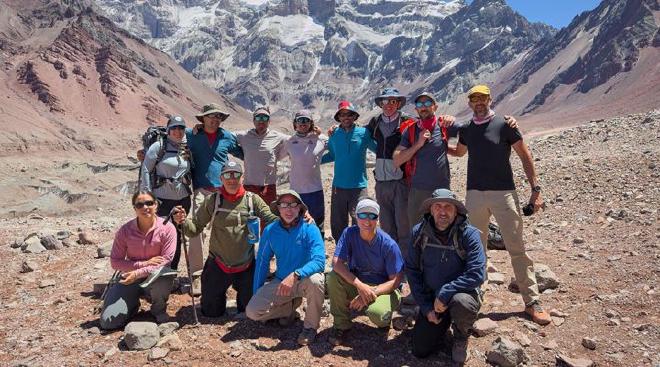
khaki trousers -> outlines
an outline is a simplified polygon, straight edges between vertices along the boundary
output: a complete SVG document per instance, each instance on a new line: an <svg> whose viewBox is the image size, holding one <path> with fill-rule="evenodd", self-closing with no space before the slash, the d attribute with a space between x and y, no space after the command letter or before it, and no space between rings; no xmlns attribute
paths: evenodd
<svg viewBox="0 0 660 367"><path fill-rule="evenodd" d="M508 252L510 256L514 274L524 302L527 305L539 299L539 293L532 260L526 253L523 237L523 221L521 215L519 200L516 191L490 191L468 190L466 196L466 207L469 213L470 222L481 231L481 240L485 251L487 245L490 216L494 216L499 226Z"/></svg>
<svg viewBox="0 0 660 367"><path fill-rule="evenodd" d="M310 328L315 330L319 328L324 299L325 287L325 282L324 275L320 273L316 273L308 277L296 282L290 296L280 296L276 295L276 291L281 281L277 279L263 285L253 296L247 305L246 312L247 317L255 321L262 321L287 317L291 315L297 307L294 303L294 298L304 297L307 302L304 321L304 328Z"/></svg>
<svg viewBox="0 0 660 367"><path fill-rule="evenodd" d="M191 274L195 274L195 272L201 273L204 267L205 260L208 255L209 247L208 241L206 238L208 233L204 233L206 229L197 236L189 239L189 246L188 253L190 262ZM193 194L192 208L189 214L192 217L207 197L213 194L213 192L205 189L196 189Z"/></svg>

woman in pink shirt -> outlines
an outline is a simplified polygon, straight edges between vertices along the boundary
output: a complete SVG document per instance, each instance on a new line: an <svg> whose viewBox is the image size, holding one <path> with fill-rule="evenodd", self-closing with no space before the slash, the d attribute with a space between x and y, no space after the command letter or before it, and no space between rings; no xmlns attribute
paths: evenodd
<svg viewBox="0 0 660 367"><path fill-rule="evenodd" d="M172 286L173 276L161 276L146 287L141 286L142 281L151 274L169 266L175 253L177 233L172 223L164 224L164 220L156 215L158 202L153 193L144 191L133 194L132 203L137 217L126 223L117 231L110 256L112 268L121 272L121 279L109 288L105 299L100 319L100 325L102 329L115 329L123 327L139 309L140 303L139 296L144 295L151 300L151 312L158 323L167 322L169 318L166 309L167 302Z"/></svg>

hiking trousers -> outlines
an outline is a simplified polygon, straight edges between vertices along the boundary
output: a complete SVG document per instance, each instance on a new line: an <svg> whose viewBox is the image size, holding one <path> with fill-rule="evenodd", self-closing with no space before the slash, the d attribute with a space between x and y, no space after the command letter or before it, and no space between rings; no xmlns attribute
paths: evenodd
<svg viewBox="0 0 660 367"><path fill-rule="evenodd" d="M251 299L248 304L246 310L247 317L255 321L262 321L287 317L293 313L299 305L294 300L301 297L306 299L307 305L305 311L304 328L310 328L315 330L319 328L325 292L324 277L323 273L314 273L309 277L296 281L290 295L288 296L279 296L275 294L282 280L275 279L263 285Z"/></svg>
<svg viewBox="0 0 660 367"><path fill-rule="evenodd" d="M417 319L412 331L412 354L421 359L427 357L435 351L438 346L438 342L443 340L446 332L450 325L453 324L454 338L459 339L459 338L466 339L469 335L471 331L473 323L476 321L481 304L479 296L476 291L468 293L456 293L449 302L448 309L439 315L440 323L436 324L429 322L427 316L418 311Z"/></svg>
<svg viewBox="0 0 660 367"><path fill-rule="evenodd" d="M139 311L140 305L140 296L146 296L151 302L151 314L156 315L166 311L167 302L171 291L173 280L173 275L162 276L157 279L146 288L139 287L143 278L129 285L124 285L119 283L115 283L111 285L106 294L100 318L100 328L106 330L110 330L122 328Z"/></svg>
<svg viewBox="0 0 660 367"><path fill-rule="evenodd" d="M350 215L352 225L356 224L355 213L355 208L361 196L367 196L367 189L365 188L343 189L332 186L331 205L331 230L335 243L337 243L343 231L348 225Z"/></svg>
<svg viewBox="0 0 660 367"><path fill-rule="evenodd" d="M188 253L190 262L190 271L192 275L203 270L205 257L208 256L208 251L209 247L207 237L206 229L197 236L189 238L189 249ZM215 193L212 191L201 188L202 189L196 189L193 194L192 208L189 214L192 217L207 197Z"/></svg>
<svg viewBox="0 0 660 367"><path fill-rule="evenodd" d="M358 294L357 288L343 279L340 275L333 271L328 273L326 278L331 310L333 317L333 327L342 330L347 330L352 328L350 303ZM378 296L374 302L367 307L365 312L371 322L380 328L384 328L389 327L392 319L392 312L399 307L401 296L399 290L395 290L394 292Z"/></svg>
<svg viewBox="0 0 660 367"><path fill-rule="evenodd" d="M255 269L254 260L252 260L250 265L246 270L235 273L226 273L218 266L213 258L209 256L206 261L201 277L201 302L202 314L207 317L220 317L224 315L226 310L226 292L231 285L237 292L236 298L237 312L239 313L244 312L247 305L253 294L253 280Z"/></svg>
<svg viewBox="0 0 660 367"><path fill-rule="evenodd" d="M468 190L466 196L466 207L468 211L471 224L481 231L481 240L486 252L488 232L488 227L490 216L494 216L499 226L506 249L510 256L515 277L525 305L529 304L539 299L539 292L531 258L527 255L523 239L523 223L518 196L515 190L507 191L490 191Z"/></svg>
<svg viewBox="0 0 660 367"><path fill-rule="evenodd" d="M323 239L325 239L324 223L325 217L325 207L324 194L323 190L307 193L299 193L300 196L303 202L308 208L310 214L314 220L321 233Z"/></svg>
<svg viewBox="0 0 660 367"><path fill-rule="evenodd" d="M191 197L187 197L177 200L163 199L159 198L160 203L157 211L157 215L164 218L168 216L173 208L176 206L182 206L186 212L186 213L190 213L191 203ZM177 235L177 245L174 256L171 262L170 267L175 270L178 270L178 266L180 259L181 254L182 238L182 234L179 226L175 224Z"/></svg>
<svg viewBox="0 0 660 367"><path fill-rule="evenodd" d="M424 190L413 188L411 187L409 192L408 199L407 211L410 228L411 228L422 220L423 215L420 211L423 201L431 197L434 190Z"/></svg>
<svg viewBox="0 0 660 367"><path fill-rule="evenodd" d="M410 239L410 233L411 229L407 212L409 189L404 179L399 180L387 181L376 181L375 187L376 199L380 207L379 221L381 228L392 237L399 246L401 253L405 256L404 248L406 249Z"/></svg>

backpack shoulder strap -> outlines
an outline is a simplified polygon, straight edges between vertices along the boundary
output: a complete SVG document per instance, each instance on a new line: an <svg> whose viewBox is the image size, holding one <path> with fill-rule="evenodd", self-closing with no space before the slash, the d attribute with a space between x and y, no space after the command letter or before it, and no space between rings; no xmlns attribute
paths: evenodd
<svg viewBox="0 0 660 367"><path fill-rule="evenodd" d="M461 258L464 262L467 256L467 251L465 247L464 241L462 241L462 235L467 227L468 223L467 217L464 222L459 225L454 232L452 240L453 247L460 258Z"/></svg>
<svg viewBox="0 0 660 367"><path fill-rule="evenodd" d="M214 203L212 215L211 220L209 223L211 227L211 231L212 230L215 217L218 210L223 204L223 197L221 193L217 192L216 192L212 195L216 196L214 198Z"/></svg>

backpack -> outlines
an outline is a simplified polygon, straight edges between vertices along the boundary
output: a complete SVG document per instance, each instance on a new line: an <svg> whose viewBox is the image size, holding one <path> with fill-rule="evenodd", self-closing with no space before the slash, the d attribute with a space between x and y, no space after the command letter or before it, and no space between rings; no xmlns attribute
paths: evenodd
<svg viewBox="0 0 660 367"><path fill-rule="evenodd" d="M415 142L415 131L416 121L413 119L409 119L404 121L400 124L400 131L403 136L404 131L408 130L408 141L411 147L412 147ZM409 187L412 182L412 178L416 170L416 153L411 159L404 163L404 175L407 183ZM448 140L448 135L447 128L441 124L441 128L442 138L446 145ZM442 123L442 117L438 117L436 124L437 123Z"/></svg>
<svg viewBox="0 0 660 367"><path fill-rule="evenodd" d="M466 216L462 223L461 223L453 230L453 234L450 235L453 248L462 261L465 261L467 255L467 251L459 233L461 236L469 224L469 220ZM413 248L420 248L421 250L419 254L418 262L421 269L423 265L422 259L424 250L427 246L445 249L449 246L432 244L428 244L428 237L424 232L424 231L429 219L425 216L418 233L413 239Z"/></svg>
<svg viewBox="0 0 660 367"><path fill-rule="evenodd" d="M167 129L163 126L149 126L142 136L142 143L145 154L154 143L159 142L160 146L153 169L149 173L152 190L162 186L165 182L174 180L173 178L160 176L156 174L156 167L163 158L167 150ZM183 183L189 195L193 193L190 187L192 180L190 171L183 176L175 180ZM182 157L190 162L191 167L192 169L192 162L190 150L187 145L185 145ZM142 167L140 169L140 181Z"/></svg>
<svg viewBox="0 0 660 367"><path fill-rule="evenodd" d="M224 198L220 192L216 192L214 200L214 208L211 219L209 223L211 227L211 232L213 226L214 220L217 212L223 204ZM250 217L254 216L254 205L253 200L254 193L246 190L245 194L248 201L248 216ZM239 214L239 219L240 217L240 212ZM240 223L240 218L239 220L239 225Z"/></svg>

